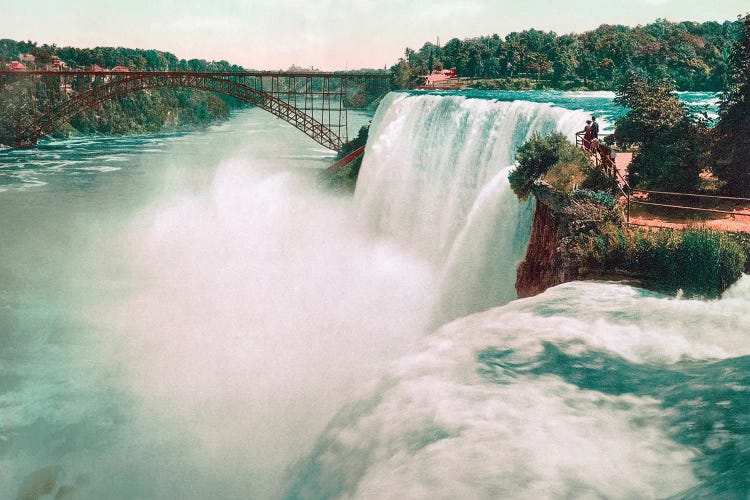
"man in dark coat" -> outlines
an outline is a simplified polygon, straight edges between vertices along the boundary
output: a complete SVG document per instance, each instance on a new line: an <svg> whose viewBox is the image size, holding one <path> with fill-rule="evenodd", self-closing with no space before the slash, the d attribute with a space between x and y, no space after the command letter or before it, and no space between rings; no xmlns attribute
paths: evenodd
<svg viewBox="0 0 750 500"><path fill-rule="evenodd" d="M591 117L592 121L591 128L592 135L592 139L598 139L599 128L599 124L596 122L596 118L597 117L593 116Z"/></svg>

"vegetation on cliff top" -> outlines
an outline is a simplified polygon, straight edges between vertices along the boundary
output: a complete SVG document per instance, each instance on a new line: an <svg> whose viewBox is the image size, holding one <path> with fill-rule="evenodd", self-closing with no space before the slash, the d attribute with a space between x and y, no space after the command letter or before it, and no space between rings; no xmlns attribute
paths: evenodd
<svg viewBox="0 0 750 500"><path fill-rule="evenodd" d="M531 193L532 187L541 177L557 191L569 193L579 187L585 189L606 189L606 180L600 170L595 168L588 156L579 148L567 140L563 134L557 132L544 137L538 134L533 135L531 139L518 148L516 155L517 168L512 171L509 176L510 185L516 195L522 200L526 199Z"/></svg>
<svg viewBox="0 0 750 500"><path fill-rule="evenodd" d="M607 179L585 155L577 155L574 150L581 151L560 134L553 134L547 137L534 136L518 149L517 166L510 176L511 188L522 199L533 193L539 201L551 208L558 222L556 251L573 276L619 277L626 276L637 279L646 286L659 291L674 292L681 290L687 294L714 297L719 295L740 277L745 266L748 252L732 235L704 229L664 230L658 231L629 227L625 223L620 205L607 189L612 186L612 179Z"/></svg>
<svg viewBox="0 0 750 500"><path fill-rule="evenodd" d="M698 228L652 230L625 226L621 208L611 196L611 202L598 196L576 196L575 192L567 201L561 219L564 223L560 229L567 256L575 266L595 275L608 276L626 276L636 278L646 286L658 291L673 293L679 290L690 296L716 297L739 279L744 269L748 252L732 236L721 232Z"/></svg>

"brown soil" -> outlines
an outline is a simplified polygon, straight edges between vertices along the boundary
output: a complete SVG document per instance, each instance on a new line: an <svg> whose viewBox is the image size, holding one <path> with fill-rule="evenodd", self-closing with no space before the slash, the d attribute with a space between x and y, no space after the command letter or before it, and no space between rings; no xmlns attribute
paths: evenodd
<svg viewBox="0 0 750 500"><path fill-rule="evenodd" d="M735 203L727 203L722 206L710 207L732 212L732 214L712 214L708 212L683 211L672 215L652 214L636 205L631 205L631 211L630 224L646 227L682 229L688 227L697 227L729 232L743 232L750 233L750 206L739 206ZM632 153L619 151L615 159L616 166L622 177L626 178L628 167L632 160ZM691 205L683 200L677 202L671 201L665 203L679 205ZM640 193L635 193L633 197L646 197ZM694 219L694 215L700 215L700 219Z"/></svg>

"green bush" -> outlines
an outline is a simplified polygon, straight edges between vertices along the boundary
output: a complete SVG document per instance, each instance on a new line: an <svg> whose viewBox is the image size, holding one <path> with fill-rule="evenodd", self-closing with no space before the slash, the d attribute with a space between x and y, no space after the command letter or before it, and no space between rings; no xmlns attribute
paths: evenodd
<svg viewBox="0 0 750 500"><path fill-rule="evenodd" d="M572 194L572 199L585 199L605 206L608 208L614 208L617 204L617 199L611 194L607 192L588 189L575 190Z"/></svg>
<svg viewBox="0 0 750 500"><path fill-rule="evenodd" d="M580 185L595 187L595 183L588 181L596 169L591 161L580 148L573 144L561 133L556 132L544 137L536 133L517 150L516 158L517 166L511 173L509 177L511 186L516 195L522 200L527 198L534 183L542 177L558 192L569 193Z"/></svg>
<svg viewBox="0 0 750 500"><path fill-rule="evenodd" d="M583 235L577 247L583 252L592 247L585 239L595 239L597 249L589 254L589 262L611 269L620 269L642 277L647 284L657 289L672 292L680 290L689 295L717 297L742 275L747 257L747 251L728 234L704 229L666 230L654 231L635 229L631 230L609 223L596 235Z"/></svg>

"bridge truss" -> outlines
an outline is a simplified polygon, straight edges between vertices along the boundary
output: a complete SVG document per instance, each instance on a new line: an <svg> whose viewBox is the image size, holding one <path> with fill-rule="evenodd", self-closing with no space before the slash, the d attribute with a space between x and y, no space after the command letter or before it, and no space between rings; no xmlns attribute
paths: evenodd
<svg viewBox="0 0 750 500"><path fill-rule="evenodd" d="M227 95L259 107L286 121L325 147L339 152L348 139L348 112L354 92L384 93L390 90L390 75L386 73L308 72L201 72L176 71L168 72L144 71L124 72L106 71L0 71L0 125L0 143L20 147L35 145L40 137L52 134L78 114L86 110L100 107L104 102L136 92L162 88L190 88Z"/></svg>

